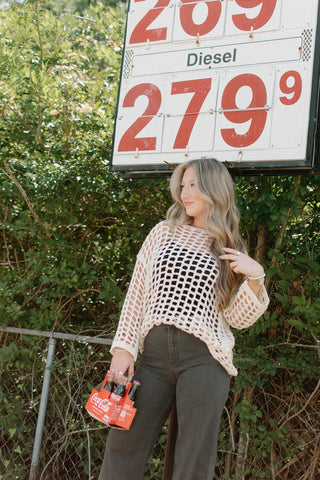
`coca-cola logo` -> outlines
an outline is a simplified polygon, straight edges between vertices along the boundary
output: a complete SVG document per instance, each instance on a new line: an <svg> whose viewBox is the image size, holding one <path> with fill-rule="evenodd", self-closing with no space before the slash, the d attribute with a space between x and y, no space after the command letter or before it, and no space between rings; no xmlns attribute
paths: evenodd
<svg viewBox="0 0 320 480"><path fill-rule="evenodd" d="M91 398L91 402L104 412L106 413L113 404L110 400L104 398L100 398L98 393L94 393Z"/></svg>

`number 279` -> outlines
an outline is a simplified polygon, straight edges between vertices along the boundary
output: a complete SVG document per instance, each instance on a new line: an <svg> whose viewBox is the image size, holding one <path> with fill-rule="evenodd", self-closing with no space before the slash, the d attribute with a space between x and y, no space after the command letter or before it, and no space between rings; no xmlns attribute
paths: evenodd
<svg viewBox="0 0 320 480"><path fill-rule="evenodd" d="M234 124L241 124L250 121L250 125L246 133L238 134L233 127L221 129L221 135L226 144L234 148L247 147L255 143L262 135L266 122L268 113L265 107L267 103L267 92L263 80L255 74L246 73L234 77L226 86L222 94L221 101L222 112L228 121ZM159 112L162 100L161 90L153 83L141 83L130 89L125 96L122 104L125 109L134 107L136 100L141 96L147 96L148 104L143 114L134 121L121 137L118 147L118 152L127 152L136 150L145 151L156 150L157 137L136 137ZM203 78L176 82L172 83L170 95L192 94L191 98L184 114L174 141L173 149L183 149L188 145L193 129L205 100L211 89L212 78ZM279 97L280 102L286 106L293 105L300 99L302 90L302 79L298 72L293 70L284 73L280 79L279 86L281 91L284 95ZM242 87L249 87L252 92L251 103L244 109L239 109L236 102L237 94Z"/></svg>

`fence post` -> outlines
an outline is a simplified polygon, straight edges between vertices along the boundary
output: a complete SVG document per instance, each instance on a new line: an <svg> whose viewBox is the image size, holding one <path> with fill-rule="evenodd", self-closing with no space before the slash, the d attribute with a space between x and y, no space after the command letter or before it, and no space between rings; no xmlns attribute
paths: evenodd
<svg viewBox="0 0 320 480"><path fill-rule="evenodd" d="M36 480L37 469L39 461L41 444L44 427L45 418L48 400L49 389L50 385L51 369L55 352L56 340L55 338L51 337L49 343L45 369L42 388L40 405L34 442L32 458L29 480Z"/></svg>

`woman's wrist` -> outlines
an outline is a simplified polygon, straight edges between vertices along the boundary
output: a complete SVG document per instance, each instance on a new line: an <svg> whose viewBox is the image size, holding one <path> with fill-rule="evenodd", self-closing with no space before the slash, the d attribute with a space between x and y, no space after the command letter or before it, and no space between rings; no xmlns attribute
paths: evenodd
<svg viewBox="0 0 320 480"><path fill-rule="evenodd" d="M117 353L122 354L126 354L131 355L129 356L133 358L133 354L128 351L127 349L120 347L115 347L112 354L113 356Z"/></svg>
<svg viewBox="0 0 320 480"><path fill-rule="evenodd" d="M247 280L250 282L255 283L259 283L257 284L262 285L264 283L264 279L266 275L264 272L258 275L251 276L247 275Z"/></svg>
<svg viewBox="0 0 320 480"><path fill-rule="evenodd" d="M125 352L129 353L128 350L127 350L124 348L120 347L116 347L113 349L114 353L121 352Z"/></svg>

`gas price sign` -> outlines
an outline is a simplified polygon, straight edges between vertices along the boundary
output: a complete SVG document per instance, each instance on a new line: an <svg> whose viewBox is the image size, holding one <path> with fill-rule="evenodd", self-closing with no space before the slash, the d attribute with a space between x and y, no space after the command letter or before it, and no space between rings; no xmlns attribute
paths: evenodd
<svg viewBox="0 0 320 480"><path fill-rule="evenodd" d="M317 163L317 137L319 65L318 0L203 0L132 0L129 6L111 164L112 170L157 172L170 170L170 166L194 158L213 157L244 173L254 170L263 172L298 170L313 171Z"/></svg>

